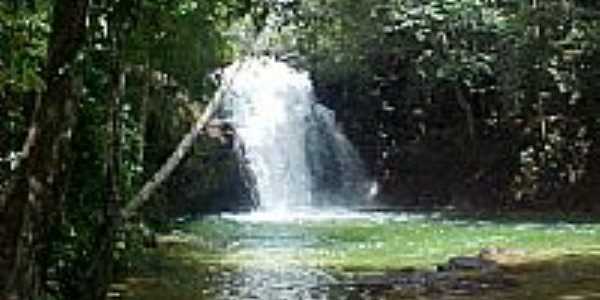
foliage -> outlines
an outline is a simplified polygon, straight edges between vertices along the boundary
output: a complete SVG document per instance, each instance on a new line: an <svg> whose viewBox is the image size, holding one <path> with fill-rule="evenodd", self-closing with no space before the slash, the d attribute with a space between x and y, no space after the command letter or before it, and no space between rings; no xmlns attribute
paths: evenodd
<svg viewBox="0 0 600 300"><path fill-rule="evenodd" d="M142 243L136 223L151 222L159 228L183 212L226 208L220 203L201 202L231 186L240 186L234 156L223 155L222 144L203 138L173 178L133 224L119 224L112 221L113 206L126 204L167 158L214 91L210 73L241 55L251 55L262 51L299 64L312 72L320 99L335 110L338 120L359 148L387 193L420 204L429 201L467 207L502 208L523 207L589 210L599 207L595 198L600 180L600 106L598 84L600 77L600 7L593 1L574 0L522 1L436 0L292 0L288 1L234 0L124 0L93 2L88 14L87 38L74 64L58 69L73 78L76 101L73 117L79 122L66 133L73 154L60 167L68 170L64 192L55 213L58 225L40 215L37 226L48 225L49 238L39 243L44 255L38 259L46 290L59 298L79 299L94 297L85 289L97 287L92 275L107 259L98 255L108 233L115 229L116 236L110 235L110 260L125 268ZM51 87L44 69L47 64L54 5L61 1L0 2L0 187L3 192L14 176L28 130L34 119L34 110L50 103L41 101ZM42 117L46 124L63 124L51 115ZM0 197L0 210L16 204ZM14 219L2 222L20 224L20 217L6 215ZM24 190L19 199L28 199ZM0 237L8 236L0 227Z"/></svg>
<svg viewBox="0 0 600 300"><path fill-rule="evenodd" d="M259 2L242 0L178 1L126 1L93 2L88 12L87 37L74 65L61 69L74 79L77 108L73 115L79 120L69 133L71 153L67 166L69 177L63 180L68 183L61 206L55 209L60 220L59 224L47 223L48 240L39 241L42 257L36 262L43 271L44 290L59 299L92 299L107 283L99 273L114 260L119 268L129 266L128 260L140 249L133 225L157 213L162 215L160 221L181 212L165 209L175 204L167 202L165 197L176 195L168 185L160 200L131 224L115 224L111 218L115 198L110 186L111 172L116 171L117 193L122 205L132 198L140 187L164 162L183 134L188 131L197 114L214 90L214 84L206 78L217 68L230 62L237 55L225 33L232 23L252 12ZM47 90L44 69L50 36L50 20L56 17L52 9L53 3L42 1L31 1L24 7L16 2L8 4L0 3L0 188L8 183L16 162L20 157L26 133L33 119L34 108L44 104L36 103ZM213 185L227 176L225 169L229 161L206 166L205 180ZM195 153L210 153L221 146L204 139ZM116 231L115 240L105 241L113 226ZM113 249L111 259L102 256L106 249ZM0 228L0 238L4 238L4 228ZM0 278L2 286L5 279L3 274ZM4 202L0 202L0 209L4 209ZM192 209L203 209L199 204ZM16 219L3 222L20 222ZM199 166L185 166L195 169Z"/></svg>
<svg viewBox="0 0 600 300"><path fill-rule="evenodd" d="M1 1L0 6L0 119L4 120L0 124L0 178L7 176L12 169L24 140L26 126L33 109L34 94L38 93L44 89L44 81L41 77L41 69L46 56L46 40L49 30L47 22L47 14L44 10L27 11L15 10ZM0 187L4 181L0 180Z"/></svg>
<svg viewBox="0 0 600 300"><path fill-rule="evenodd" d="M306 57L305 64L312 72L324 102L336 109L339 118L388 191L418 202L422 194L433 194L442 205L454 198L453 205L482 205L487 207L516 206L535 206L589 209L594 203L573 193L593 176L596 163L592 155L597 144L597 134L591 130L598 123L595 87L589 85L599 72L591 60L597 52L598 22L591 16L598 13L597 8L581 1L546 1L530 4L514 1L465 1L443 0L415 1L356 1L333 0L329 1L306 1L290 19L297 38L295 49Z"/></svg>

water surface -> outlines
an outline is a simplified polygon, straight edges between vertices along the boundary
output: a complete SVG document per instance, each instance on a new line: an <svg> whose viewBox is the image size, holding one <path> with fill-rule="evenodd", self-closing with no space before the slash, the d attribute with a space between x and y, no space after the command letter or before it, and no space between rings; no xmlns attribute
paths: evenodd
<svg viewBox="0 0 600 300"><path fill-rule="evenodd" d="M521 220L485 220L442 217L436 214L366 213L311 211L307 212L297 211L277 214L247 214L204 217L183 226L172 243L164 243L154 255L142 275L153 278L152 284L134 290L135 294L131 299L398 299L391 287L382 287L379 294L376 287L365 291L348 284L355 277L364 274L386 274L411 267L430 269L454 256L475 255L483 248L495 248L518 249L519 253L525 253L529 263L560 260L565 257L600 258L600 225L590 222L525 221ZM597 280L592 272L585 277Z"/></svg>

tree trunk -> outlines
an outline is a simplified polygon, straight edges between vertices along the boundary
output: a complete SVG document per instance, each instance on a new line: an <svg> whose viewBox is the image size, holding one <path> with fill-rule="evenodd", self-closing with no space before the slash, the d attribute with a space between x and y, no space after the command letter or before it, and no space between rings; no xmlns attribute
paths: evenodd
<svg viewBox="0 0 600 300"><path fill-rule="evenodd" d="M142 74L144 82L143 85L142 97L140 107L140 116L139 121L140 131L139 135L140 140L139 144L138 161L139 165L143 167L145 164L145 156L146 134L146 129L148 113L148 104L150 100L151 91L153 78L151 69L150 65L149 52L147 57L146 62L142 70Z"/></svg>
<svg viewBox="0 0 600 300"><path fill-rule="evenodd" d="M98 285L95 287L96 291L95 300L103 300L106 296L109 285L112 281L113 269L113 246L120 221L120 217L119 213L121 205L120 188L121 154L120 139L121 135L120 110L122 98L125 94L126 82L126 77L121 65L120 60L121 39L119 33L119 24L111 20L109 27L109 35L113 44L113 52L111 72L111 93L109 101L108 147L106 159L107 169L107 187L108 191L107 204L105 207L105 220L106 234L101 240L101 267L98 273L93 277L98 277Z"/></svg>
<svg viewBox="0 0 600 300"><path fill-rule="evenodd" d="M113 255L116 233L121 223L120 218L121 195L120 186L121 158L121 127L120 116L122 99L125 95L126 83L126 74L121 62L122 39L120 33L121 24L117 20L117 14L108 15L108 39L110 43L110 67L109 71L110 83L110 92L106 100L107 114L107 122L106 126L107 140L105 154L106 201L104 207L102 223L95 237L95 245L97 250L93 256L92 263L85 275L85 286L80 292L79 298L85 300L104 300L113 279L114 270Z"/></svg>
<svg viewBox="0 0 600 300"><path fill-rule="evenodd" d="M222 94L217 94L217 96L208 104L203 113L190 130L183 138L175 150L158 171L153 175L151 179L146 182L142 188L123 210L121 214L124 219L128 219L135 215L138 209L142 207L150 198L156 190L171 174L188 153L209 122L215 114L222 101Z"/></svg>
<svg viewBox="0 0 600 300"><path fill-rule="evenodd" d="M231 82L223 82L221 87L217 92L210 103L206 107L203 113L194 124L189 132L183 138L175 150L167 160L155 174L147 181L136 195L125 207L121 212L121 216L124 221L136 215L138 209L142 207L150 198L156 190L172 173L179 164L185 157L205 128L218 110L224 98L229 91Z"/></svg>
<svg viewBox="0 0 600 300"><path fill-rule="evenodd" d="M67 165L73 126L77 115L78 100L73 93L73 70L77 54L85 39L88 2L59 0L54 3L54 18L52 24L52 31L48 45L48 62L46 68L46 81L47 89L42 99L36 105L35 111L23 152L23 163L15 173L20 175L13 180L12 188L4 195L6 203L0 216L2 253L1 262L3 270L8 270L8 275L1 277L2 299L12 299L28 300L41 297L43 284L41 280L45 271L40 268L40 263L46 255L49 242L48 229L56 224L60 215L65 191Z"/></svg>
<svg viewBox="0 0 600 300"><path fill-rule="evenodd" d="M456 87L455 92L456 98L459 105L464 112L465 113L466 121L468 129L469 138L473 143L475 140L475 120L471 104L467 100L464 95L460 87Z"/></svg>
<svg viewBox="0 0 600 300"><path fill-rule="evenodd" d="M141 207L150 199L150 197L155 191L172 173L179 164L185 157L203 131L205 127L214 115L221 103L222 97L218 96L213 99L213 100L206 108L203 114L192 127L189 133L186 134L175 150L168 159L162 166L142 188L128 205L122 210L122 217L125 219L132 217L137 211Z"/></svg>

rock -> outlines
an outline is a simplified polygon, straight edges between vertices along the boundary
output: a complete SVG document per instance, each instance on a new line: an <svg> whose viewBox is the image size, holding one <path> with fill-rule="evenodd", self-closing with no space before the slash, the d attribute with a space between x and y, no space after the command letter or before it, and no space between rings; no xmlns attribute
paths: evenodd
<svg viewBox="0 0 600 300"><path fill-rule="evenodd" d="M435 271L409 268L383 273L359 275L347 281L343 281L330 286L337 286L343 291L350 293L348 299L352 299L351 294L360 299L379 299L382 294L399 298L413 298L423 296L448 297L479 295L491 290L499 290L513 287L515 283L497 268L496 262L483 259L476 256L460 256L450 258L448 263L439 265Z"/></svg>
<svg viewBox="0 0 600 300"><path fill-rule="evenodd" d="M527 251L522 249L501 248L495 247L488 247L480 250L478 257L485 260L492 261L504 265L517 264L527 259Z"/></svg>
<svg viewBox="0 0 600 300"><path fill-rule="evenodd" d="M439 271L431 274L431 276L430 276L433 281L439 281L450 280L454 279L454 273L445 271Z"/></svg>
<svg viewBox="0 0 600 300"><path fill-rule="evenodd" d="M437 265L435 269L437 273L438 272L446 272L450 270L450 268L448 264L439 264L441 265Z"/></svg>
<svg viewBox="0 0 600 300"><path fill-rule="evenodd" d="M455 282L452 290L456 293L465 295L467 294L471 294L476 291L480 290L481 287L480 284L474 281L466 280L459 280Z"/></svg>
<svg viewBox="0 0 600 300"><path fill-rule="evenodd" d="M122 294L118 292L107 292L106 297L108 299L118 299L122 298Z"/></svg>
<svg viewBox="0 0 600 300"><path fill-rule="evenodd" d="M476 270L484 272L496 270L498 266L496 262L489 260L483 259L479 257L463 256L458 257L454 257L449 259L448 264L448 268L451 270Z"/></svg>
<svg viewBox="0 0 600 300"><path fill-rule="evenodd" d="M492 258L495 256L522 256L526 255L526 251L522 249L501 248L497 247L487 247L480 250L479 257L484 259L489 257Z"/></svg>

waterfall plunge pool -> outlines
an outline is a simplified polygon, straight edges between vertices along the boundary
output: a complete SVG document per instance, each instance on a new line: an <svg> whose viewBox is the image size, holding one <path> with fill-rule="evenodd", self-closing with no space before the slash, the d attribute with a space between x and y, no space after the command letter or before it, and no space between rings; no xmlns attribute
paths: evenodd
<svg viewBox="0 0 600 300"><path fill-rule="evenodd" d="M575 300L600 299L600 226L594 223L526 222L515 220L479 220L443 217L439 214L356 212L350 208L368 207L377 191L377 184L369 178L358 153L336 123L335 114L316 99L308 73L272 59L251 57L237 62L221 71L223 83L217 94L224 98L219 117L234 128L236 147L253 200L258 204L257 211L248 214L208 216L186 224L173 234L161 237L157 249L144 249L145 255L139 256L134 278L129 278L115 294L131 300L178 299L266 299L271 300L304 299L541 299ZM483 249L497 249L503 264L491 272L446 272L448 259L463 255L475 255ZM345 209L330 210L326 207L341 207ZM437 264L443 266L433 272Z"/></svg>
<svg viewBox="0 0 600 300"><path fill-rule="evenodd" d="M449 294L451 299L600 299L600 224L579 222L527 221L509 219L495 220L484 220L443 217L439 214L371 213L310 213L303 217L299 214L275 217L260 213L204 217L184 225L171 236L162 238L158 249L147 249L148 255L140 259L137 276L152 279L143 284L132 284L125 299L388 299L446 299L439 294L387 284L387 280L399 272L417 272L422 269L429 270L455 256L476 254L484 248L519 249L506 258L502 270L519 283L495 290ZM582 298L559 298L573 295L587 295ZM355 278L371 278L363 282Z"/></svg>

